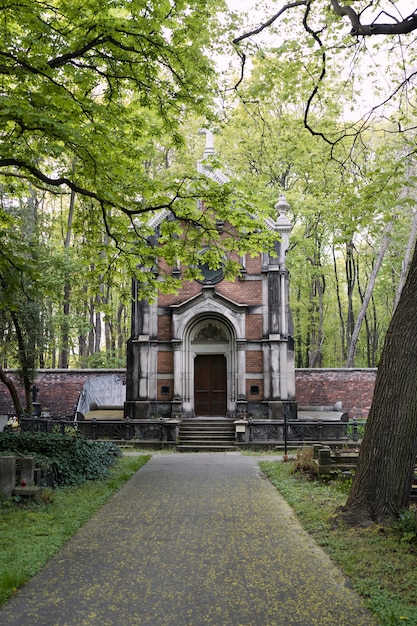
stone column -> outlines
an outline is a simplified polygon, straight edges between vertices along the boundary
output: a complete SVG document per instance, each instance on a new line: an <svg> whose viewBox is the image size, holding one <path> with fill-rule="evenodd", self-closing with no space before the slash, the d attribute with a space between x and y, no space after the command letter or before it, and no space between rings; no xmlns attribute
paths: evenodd
<svg viewBox="0 0 417 626"><path fill-rule="evenodd" d="M246 379L246 341L237 341L237 389L237 395L236 412L239 416L247 413Z"/></svg>
<svg viewBox="0 0 417 626"><path fill-rule="evenodd" d="M179 399L183 398L183 377L185 373L182 368L182 342L173 340L172 345L173 350L174 384L174 390L173 388L174 398Z"/></svg>

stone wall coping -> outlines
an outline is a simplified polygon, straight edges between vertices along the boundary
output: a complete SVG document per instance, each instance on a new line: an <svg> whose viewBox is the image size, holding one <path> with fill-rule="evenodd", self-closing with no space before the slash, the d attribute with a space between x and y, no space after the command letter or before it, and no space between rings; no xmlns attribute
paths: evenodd
<svg viewBox="0 0 417 626"><path fill-rule="evenodd" d="M35 373L52 373L50 372L73 374L89 374L122 373L122 374L126 373L126 368L108 369L87 369L69 368L67 369L49 368L37 369ZM295 368L295 372L311 372L315 373L326 372L356 372L377 372L378 368L345 368L341 367L337 368ZM16 373L20 370L11 368L4 370L9 373Z"/></svg>
<svg viewBox="0 0 417 626"><path fill-rule="evenodd" d="M295 368L295 372L318 372L316 373L325 372L344 372L342 373L351 372L377 372L378 368L345 368L339 367L341 368Z"/></svg>

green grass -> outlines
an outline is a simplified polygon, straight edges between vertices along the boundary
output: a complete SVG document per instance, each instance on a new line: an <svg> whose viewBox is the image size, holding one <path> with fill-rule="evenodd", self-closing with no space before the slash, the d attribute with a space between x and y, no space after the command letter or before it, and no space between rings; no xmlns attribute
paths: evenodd
<svg viewBox="0 0 417 626"><path fill-rule="evenodd" d="M349 578L353 587L364 599L369 609L374 612L381 626L393 626L399 624L417 625L417 543L415 539L408 541L407 528L399 526L391 528L374 527L364 530L341 528L332 528L331 518L337 508L345 503L347 494L340 484L310 481L303 477L291 473L293 463L288 463L264 461L260 463L261 469L292 507L303 526L328 553Z"/></svg>
<svg viewBox="0 0 417 626"><path fill-rule="evenodd" d="M14 592L45 565L46 561L58 551L64 542L70 538L132 475L149 460L150 455L121 457L111 469L107 479L86 482L79 486L54 490L43 490L41 502L24 505L14 502L10 499L0 501L0 604L4 603Z"/></svg>

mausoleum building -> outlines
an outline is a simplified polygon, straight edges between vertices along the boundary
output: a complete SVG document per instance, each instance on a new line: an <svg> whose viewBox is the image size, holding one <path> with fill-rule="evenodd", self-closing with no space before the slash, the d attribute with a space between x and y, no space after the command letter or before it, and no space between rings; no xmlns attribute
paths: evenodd
<svg viewBox="0 0 417 626"><path fill-rule="evenodd" d="M224 279L221 271L202 267L203 280L186 281L176 295L160 295L153 303L136 298L137 284L133 286L132 335L128 343L127 376L127 388L125 416L134 419L158 417L218 417L268 419L282 419L285 413L288 418L296 418L293 326L289 306L289 279L285 261L292 226L287 216L288 204L282 195L276 205L276 219L268 219L266 226L276 234L275 254L262 253L253 258L248 256L240 257L241 272L234 281ZM220 172L207 169L207 175L214 177L220 184L228 179ZM169 215L162 210L153 220L154 227ZM213 151L208 140L205 156ZM200 162L199 171L204 171L204 165Z"/></svg>

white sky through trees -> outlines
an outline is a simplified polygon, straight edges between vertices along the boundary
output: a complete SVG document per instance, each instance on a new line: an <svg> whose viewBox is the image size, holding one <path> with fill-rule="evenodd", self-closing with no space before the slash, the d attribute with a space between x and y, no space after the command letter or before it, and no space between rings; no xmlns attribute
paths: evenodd
<svg viewBox="0 0 417 626"><path fill-rule="evenodd" d="M352 37L352 43L358 42L358 46L352 46L352 59L345 62L346 78L351 73L359 79L365 77L361 90L363 95L358 106L363 113L388 99L392 92L393 80L399 84L402 80L408 88L408 75L415 70L415 63L411 57L414 46L401 45L404 40L410 42L413 33L406 35ZM266 0L259 2L252 0L226 0L229 9L244 17L244 25L236 24L236 38L260 26L282 9L288 3L284 0ZM390 23L403 20L417 10L417 0L381 0L377 5L363 1L362 5L365 9L361 15L362 24L381 23ZM279 37L280 21L284 16L288 17L294 12L294 19L299 19L299 9L296 13L290 8L268 28L242 42L242 50L249 41L259 47L280 45ZM221 69L225 69L227 65L235 72L239 71L240 63L237 53L231 52L231 58L223 57L220 62ZM339 18L345 26L341 31L348 36L352 27L348 17ZM403 65L403 70L397 69L397 79L393 78L390 70L396 62ZM250 53L247 53L246 73L250 72ZM362 54L358 55L353 51L361 47ZM360 13L360 2L354 8ZM348 4L345 0L339 0L341 5ZM381 45L383 39L388 43ZM393 106L390 101L387 106Z"/></svg>

